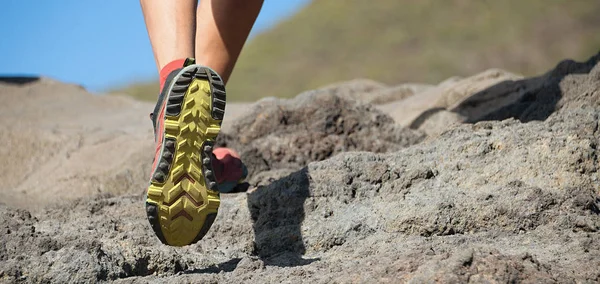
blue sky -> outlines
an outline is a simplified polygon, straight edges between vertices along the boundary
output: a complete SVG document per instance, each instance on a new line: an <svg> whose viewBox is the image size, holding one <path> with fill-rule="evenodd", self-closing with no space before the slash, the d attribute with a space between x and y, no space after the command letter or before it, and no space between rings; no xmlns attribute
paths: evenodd
<svg viewBox="0 0 600 284"><path fill-rule="evenodd" d="M149 80L156 77L156 68L138 0L108 0L98 1L76 0L46 1L36 0L5 0L0 11L0 76L13 75L41 75L67 82L79 84L94 92L100 92L108 88L140 80ZM264 30L288 16L306 4L309 0L266 0L252 32L252 35Z"/></svg>

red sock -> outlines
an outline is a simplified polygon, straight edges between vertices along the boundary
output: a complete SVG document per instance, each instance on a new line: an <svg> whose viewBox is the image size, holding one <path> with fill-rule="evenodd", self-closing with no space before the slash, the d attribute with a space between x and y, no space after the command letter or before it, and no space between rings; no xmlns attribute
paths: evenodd
<svg viewBox="0 0 600 284"><path fill-rule="evenodd" d="M160 90L161 92L163 88L166 80L168 76L171 72L175 70L183 67L185 60L186 59L179 59L172 61L166 65L161 69L159 74L160 78Z"/></svg>

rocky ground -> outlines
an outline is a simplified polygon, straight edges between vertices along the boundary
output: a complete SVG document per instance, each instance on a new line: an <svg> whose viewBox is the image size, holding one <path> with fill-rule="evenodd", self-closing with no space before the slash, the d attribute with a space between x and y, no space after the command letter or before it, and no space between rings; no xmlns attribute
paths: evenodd
<svg viewBox="0 0 600 284"><path fill-rule="evenodd" d="M2 204L0 208L0 282L42 282L199 283L292 283L455 282L595 283L600 281L600 188L598 166L600 126L600 55L585 62L561 61L554 70L535 78L525 78L500 70L492 70L467 78L452 78L436 86L413 84L390 87L367 79L337 84L301 94L290 100L268 98L251 105L229 105L220 144L237 148L250 168L250 193L224 195L219 215L209 234L200 243L182 248L164 247L154 235L145 217L143 192L153 153L149 114L153 106L122 97L92 97L81 88L44 79L20 81L0 79L0 140Z"/></svg>

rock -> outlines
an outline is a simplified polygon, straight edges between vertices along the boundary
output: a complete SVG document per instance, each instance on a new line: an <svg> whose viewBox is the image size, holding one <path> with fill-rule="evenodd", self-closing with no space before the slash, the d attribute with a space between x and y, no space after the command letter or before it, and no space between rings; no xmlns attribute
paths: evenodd
<svg viewBox="0 0 600 284"><path fill-rule="evenodd" d="M317 92L328 93L344 97L351 98L367 102L373 97L373 94L379 91L384 91L389 89L389 87L382 83L367 79L357 79L345 82L340 82L324 86L316 90Z"/></svg>
<svg viewBox="0 0 600 284"><path fill-rule="evenodd" d="M431 90L435 87L431 85L410 83L408 84L402 84L397 86L384 89L373 92L365 102L377 105L385 104L390 103L396 101L405 99L416 94L426 92Z"/></svg>
<svg viewBox="0 0 600 284"><path fill-rule="evenodd" d="M438 135L445 131L450 129L464 122L465 122L465 117L455 112L450 111L440 108L438 109L431 109L420 115L409 127L414 129L418 129L424 132L429 136L433 137Z"/></svg>
<svg viewBox="0 0 600 284"><path fill-rule="evenodd" d="M450 109L446 106L423 121L419 127L451 121L451 117L466 119L426 138L421 131L403 128L370 104L330 91L307 92L291 100L265 99L254 105L248 114L237 119L219 143L238 147L249 164L255 189L247 193L223 195L218 217L208 234L199 243L181 248L165 247L154 235L145 218L142 196L134 191L92 194L69 202L55 203L32 213L13 204L0 205L0 279L4 282L51 282L184 283L295 282L308 281L316 283L347 282L477 282L594 283L600 281L600 194L598 163L600 134L600 68L595 57L584 63L565 61L554 70L535 79L541 87L510 98L510 103L474 120L458 111L469 98ZM127 177L125 170L132 166L111 165L117 174ZM17 154L26 158L26 147L44 147L29 141ZM63 130L58 143L75 135ZM502 92L479 90L487 96L494 93L505 98ZM496 99L484 96L482 106ZM107 184L107 179L97 178L95 184ZM93 178L105 174L89 172ZM94 102L88 96L81 101ZM39 162L53 159L40 157Z"/></svg>
<svg viewBox="0 0 600 284"><path fill-rule="evenodd" d="M521 77L503 70L495 69L491 69L467 78L451 78L434 87L424 89L414 95L401 100L379 106L378 108L383 111L390 114L398 123L404 126L409 126L414 129L418 129L423 122L432 114L438 111L443 110L454 111L465 117L470 117L467 113L456 111L457 105L481 92L489 95L488 103L484 106L477 106L477 111L484 112L490 112L514 101L520 96L516 95L501 95L503 94L518 89L508 82L521 78ZM490 88L497 85L503 86L492 89ZM432 132L421 129L428 133Z"/></svg>
<svg viewBox="0 0 600 284"><path fill-rule="evenodd" d="M333 89L325 89L303 93L293 99L285 100L271 98L261 100L254 105L249 113L240 118L233 124L229 135L220 135L219 145L237 149L248 167L251 176L256 173L285 168L297 170L311 162L323 160L342 152L355 151L390 152L419 142L425 137L422 133L397 126L390 117L368 104L340 95Z"/></svg>
<svg viewBox="0 0 600 284"><path fill-rule="evenodd" d="M374 105L384 104L404 99L418 93L433 89L435 86L425 84L411 83L407 83L389 87L382 83L367 79L356 79L354 80L327 85L316 90L316 92L333 94L342 97L355 99L365 103L376 104Z"/></svg>
<svg viewBox="0 0 600 284"><path fill-rule="evenodd" d="M150 104L137 102L129 98L94 96L80 87L42 78L22 85L10 85L0 87L0 97L4 102L0 107L0 143L5 146L0 149L0 154L4 160L0 165L0 176L3 181L0 190L6 194L2 202L15 206L32 210L39 210L46 204L54 204L104 192L119 193L134 191L140 193L147 182L152 161L153 137L151 124L148 115L152 108Z"/></svg>

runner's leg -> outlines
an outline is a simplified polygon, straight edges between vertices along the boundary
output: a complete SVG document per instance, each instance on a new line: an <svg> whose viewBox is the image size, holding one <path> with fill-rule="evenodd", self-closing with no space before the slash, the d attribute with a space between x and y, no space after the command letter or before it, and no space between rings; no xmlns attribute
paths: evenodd
<svg viewBox="0 0 600 284"><path fill-rule="evenodd" d="M221 76L226 83L230 76L239 55L251 29L262 7L263 0L202 0L198 6L197 17L195 53L196 61L211 68L221 75Z"/></svg>
<svg viewBox="0 0 600 284"><path fill-rule="evenodd" d="M140 0L142 10L158 70L161 70L169 63L176 60L194 57L194 43L196 14L197 0Z"/></svg>

